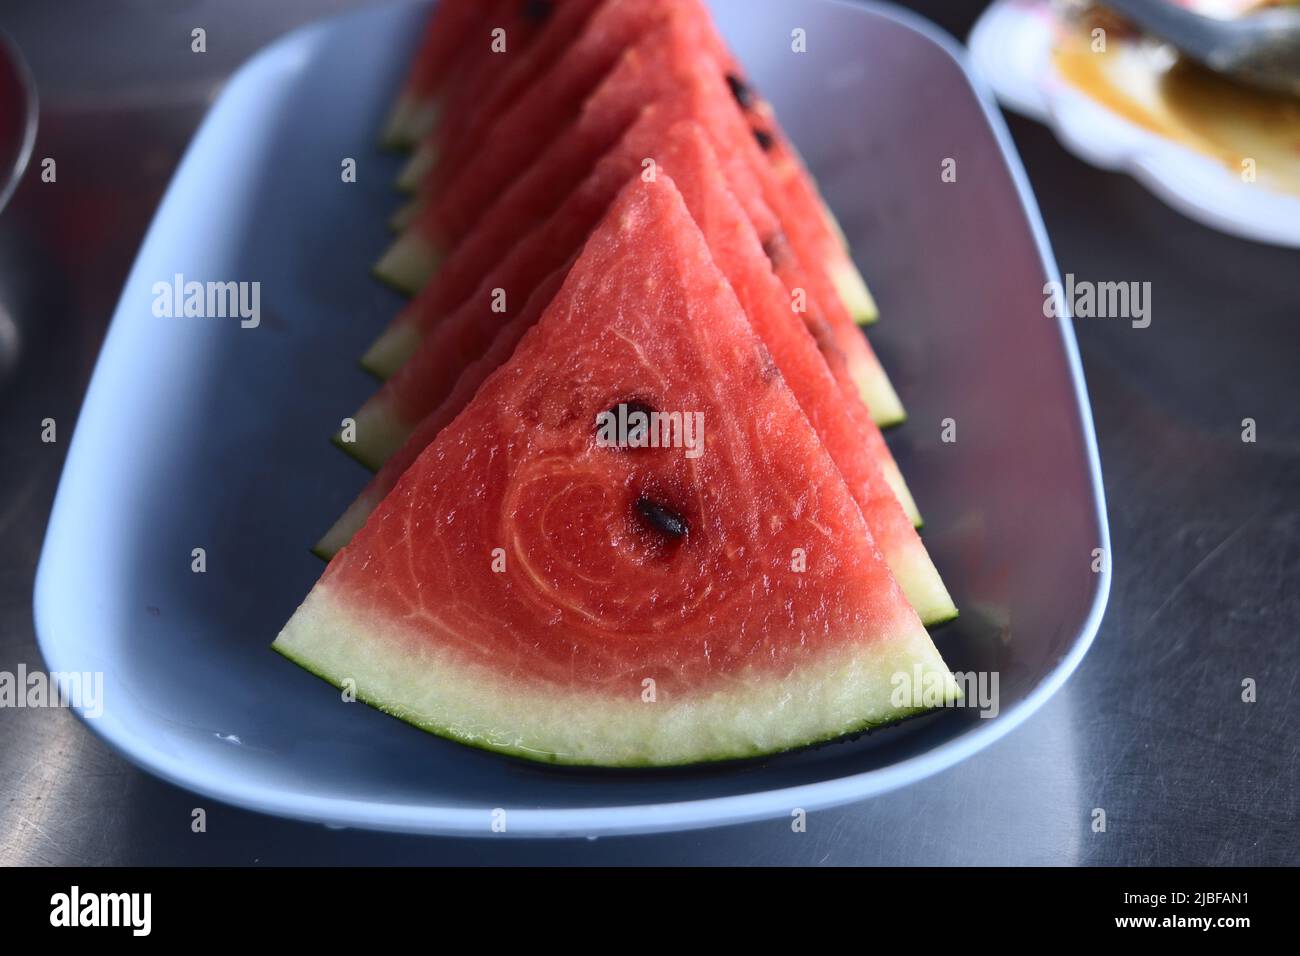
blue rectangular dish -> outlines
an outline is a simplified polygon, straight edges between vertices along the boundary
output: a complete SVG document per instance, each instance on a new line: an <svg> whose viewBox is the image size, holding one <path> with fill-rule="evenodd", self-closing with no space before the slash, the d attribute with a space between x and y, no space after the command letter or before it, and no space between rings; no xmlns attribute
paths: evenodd
<svg viewBox="0 0 1300 956"><path fill-rule="evenodd" d="M925 22L888 7L813 0L717 0L717 23L782 117L842 222L883 313L871 335L911 415L889 440L927 517L926 540L963 614L935 635L950 668L999 674L999 714L987 720L971 709L947 710L851 741L749 763L655 772L573 770L523 764L432 737L365 707L338 707L338 694L268 648L322 569L307 549L361 488L366 476L327 437L374 387L356 359L401 302L368 275L389 237L384 223L398 200L390 186L401 162L374 145L426 6L402 5L364 10L299 30L258 54L233 77L196 136L158 212L124 290L76 428L39 568L34 604L41 647L50 670L103 672L104 713L86 723L133 762L179 785L232 804L321 823L426 833L489 834L495 808L509 809L509 834L558 836L646 832L729 824L857 800L923 778L975 753L1024 720L1064 682L1091 643L1106 602L1110 572L1093 558L1109 544L1092 421L1069 319L1044 318L1044 286L1057 275L1036 206L1004 126L952 41ZM260 282L260 323L156 315L156 284L185 280ZM790 33L805 29L809 53L791 56ZM345 183L339 173L345 158L357 160L357 183ZM956 182L940 178L946 159L956 160ZM955 423L956 442L941 440L945 420ZM200 547L206 570L192 570Z"/></svg>

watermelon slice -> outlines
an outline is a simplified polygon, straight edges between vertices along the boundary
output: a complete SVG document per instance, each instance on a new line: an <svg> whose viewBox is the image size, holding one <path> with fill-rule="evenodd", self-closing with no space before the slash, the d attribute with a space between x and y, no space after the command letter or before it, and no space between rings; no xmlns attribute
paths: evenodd
<svg viewBox="0 0 1300 956"><path fill-rule="evenodd" d="M541 283L529 298L522 311L501 328L484 354L467 365L456 380L446 398L412 430L399 449L388 458L358 496L311 551L326 562L347 545L418 457L474 398L481 386L493 372L509 361L521 339L536 323L558 293L569 270L570 263L554 272Z"/></svg>
<svg viewBox="0 0 1300 956"><path fill-rule="evenodd" d="M491 124L509 108L510 104L522 96L528 86L545 73L580 32L601 0L563 0L545 18L541 29L531 41L522 56L516 58L497 76L474 90L472 96L461 97L443 113L440 122L419 146L399 175L398 187L413 193L426 178L440 157L447 155L449 144L461 144L461 152L472 154Z"/></svg>
<svg viewBox="0 0 1300 956"><path fill-rule="evenodd" d="M806 231L808 245L820 261L825 263L840 300L857 324L873 324L879 317L878 309L864 279L848 253L849 246L842 230L820 193L793 145L784 134L769 103L760 99L734 59L729 65L728 81L748 119L757 141L766 154L775 174L775 180L789 208L808 211L816 210L816 216L806 216L800 220Z"/></svg>
<svg viewBox="0 0 1300 956"><path fill-rule="evenodd" d="M411 468L349 546L340 552L275 641L274 649L358 697L423 729L476 746L546 762L612 766L681 764L773 753L888 723L923 709L919 700L896 701L895 674L919 675L943 688L942 702L956 701L961 692L886 567L845 485L743 314L668 176L648 185L635 179L585 247L559 294L514 355ZM703 455L692 458L681 448L609 448L595 441L596 415L631 398L661 410L703 415L707 434Z"/></svg>
<svg viewBox="0 0 1300 956"><path fill-rule="evenodd" d="M457 168L461 171L446 182L430 187L434 197L422 211L416 228L379 260L374 273L381 279L412 294L422 287L447 252L470 231L487 207L578 112L584 100L633 42L660 23L675 20L692 38L696 56L701 48L722 45L698 0L606 0L560 58L474 143L473 161L458 167L454 157L441 157L435 169Z"/></svg>
<svg viewBox="0 0 1300 956"><path fill-rule="evenodd" d="M421 144L428 142L430 137L437 136L447 142L454 143L456 130L465 114L473 111L486 91L515 64L526 57L534 39L545 27L553 15L554 0L491 0L492 14L477 36L472 35L466 51L458 63L456 82L447 84L448 89L441 99L438 123ZM439 136L445 130L450 136Z"/></svg>
<svg viewBox="0 0 1300 956"><path fill-rule="evenodd" d="M844 235L787 138L782 133L771 106L757 96L696 1L688 0L696 9L682 10L679 3L687 0L642 0L634 10L624 10L618 0L609 0L592 19L589 29L572 47L552 74L533 73L538 101L522 109L528 117L564 98L541 93L609 52L601 48L627 41L637 28L645 29L662 18L677 16L693 17L696 55L713 56L722 67L778 177L778 182L803 218L817 216L806 223L807 235L814 244L809 259L824 263L833 284L853 319L864 324L875 321L879 313L863 278L850 257ZM427 221L449 217L470 223L483 206L475 206L475 191L469 186L486 176L478 167L463 178L455 175L481 159L484 135L503 114L498 110L481 111L474 134L459 141L454 158L438 163L436 176L430 173L439 154L433 144L415 155L401 179L406 189L424 180L424 190L435 194L451 183L457 194L450 213L436 209L426 214L426 231L432 233L433 250L454 244L462 233ZM517 115L503 119L496 136L519 142L529 137ZM394 227L403 230L421 216L421 204L412 204L394 216ZM380 277L392 282L392 278L381 266ZM480 195L495 196L496 189L490 189ZM575 27L566 27L569 36L576 34ZM642 18L629 24L629 14ZM418 276L410 291L419 288Z"/></svg>
<svg viewBox="0 0 1300 956"><path fill-rule="evenodd" d="M697 22L687 17L670 17L625 55L583 107L579 118L557 137L520 178L483 216L478 227L456 250L419 295L363 357L363 365L385 378L414 352L424 332L469 295L489 268L529 225L546 217L591 166L595 156L609 147L648 101L705 121L721 159L727 164L731 183L751 211L756 202L770 202L780 213L791 251L780 264L781 277L791 289L805 289L808 307L827 324L864 401L879 425L894 425L905 419L904 408L883 369L841 302L825 270L811 265L806 212L792 208L748 128L722 72L713 61L697 53ZM429 247L422 235L428 219L401 239L385 258L398 273L417 262L428 262Z"/></svg>
<svg viewBox="0 0 1300 956"><path fill-rule="evenodd" d="M453 67L469 45L469 37L481 23L485 22L488 9L482 0L442 0L435 7L426 27L425 32L396 102L385 125L381 140L387 147L400 147L413 145L437 124L439 95L449 76L454 76Z"/></svg>
<svg viewBox="0 0 1300 956"><path fill-rule="evenodd" d="M685 120L664 130L652 106L632 128L614 153L605 159L570 203L588 211L571 210L518 246L510 260L525 258L513 276L526 284L528 270L547 269L546 251L568 254L567 229L586 231L585 220L597 220L629 177L642 172L643 157L652 159L656 175L665 171L680 185L688 208L702 229L716 263L734 288L749 319L845 479L896 579L926 624L938 624L953 617L957 611L913 526L915 507L886 444L848 382L837 382L808 328L791 312L789 295L774 272L759 237L780 231L773 216L764 207L753 223L734 198L718 170L719 163L701 126ZM415 416L438 415L444 423L460 409L438 409L452 393L466 398L491 369L472 365L473 387L465 388L456 374L467 365L466 353L495 348L498 364L510 353L491 344L500 317L485 309L464 309L436 329L419 354L356 416L358 437L375 456L374 463L398 453L361 497L366 504L381 498L431 438ZM319 549L327 553L364 514L365 504L344 514L345 527L333 529ZM509 322L495 337L516 343L528 326ZM535 292L523 310L534 319L539 310Z"/></svg>
<svg viewBox="0 0 1300 956"><path fill-rule="evenodd" d="M357 424L357 441L339 445L371 468L379 467L406 439L419 422L447 395L463 366L486 348L504 316L492 311L491 302L523 303L540 280L578 249L623 182L653 157L662 158L660 145L680 112L692 102L688 86L678 86L678 98L648 106L616 147L602 159L593 173L574 191L557 212L514 247L503 263L485 277L479 289L445 320L436 320L432 307L421 316L430 327L417 352L354 417ZM773 252L791 288L807 285L780 238L781 229L764 203L747 164L733 163L735 189L747 195L747 209L767 248ZM873 447L913 522L921 518L875 427ZM462 256L458 254L428 290L445 290ZM884 382L872 391L894 393L873 355L867 371ZM846 370L845 379L854 380L844 355L837 347L829 355ZM842 397L861 414L859 398L851 391ZM865 352L867 347L846 317L852 339ZM784 303L791 303L791 296L783 289Z"/></svg>

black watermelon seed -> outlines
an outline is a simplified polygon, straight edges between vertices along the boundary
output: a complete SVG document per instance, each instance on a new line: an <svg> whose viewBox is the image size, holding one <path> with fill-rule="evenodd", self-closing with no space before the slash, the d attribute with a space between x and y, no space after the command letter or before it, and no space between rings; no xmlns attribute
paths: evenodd
<svg viewBox="0 0 1300 956"><path fill-rule="evenodd" d="M634 434L648 433L650 418L654 411L653 407L643 401L635 399L626 399L612 405L604 414L611 416L616 423L619 419L619 409L620 405L626 406L625 416L629 420L634 412L639 412L646 416L646 423L644 427L633 430L628 439ZM596 420L596 430L599 435L601 428L600 423L602 417L598 416Z"/></svg>
<svg viewBox="0 0 1300 956"><path fill-rule="evenodd" d="M806 312L804 318L804 324L812 336L817 347L822 354L828 358L836 358L842 360L839 348L829 324L822 318Z"/></svg>
<svg viewBox="0 0 1300 956"><path fill-rule="evenodd" d="M626 399L614 405L609 411L613 414L617 416L620 404L626 406L628 416L635 412L640 412L648 417L655 411L650 405L643 401L635 399Z"/></svg>
<svg viewBox="0 0 1300 956"><path fill-rule="evenodd" d="M665 535L675 539L680 539L688 533L688 526L686 520L680 515L663 505L648 497L643 496L637 499L635 507L642 518L656 530Z"/></svg>
<svg viewBox="0 0 1300 956"><path fill-rule="evenodd" d="M765 130L757 128L754 131L754 136L758 144L765 152L771 150L775 144L775 140L772 134Z"/></svg>
<svg viewBox="0 0 1300 956"><path fill-rule="evenodd" d="M733 73L727 73L726 80L735 99L742 109L747 110L751 108L755 98L753 90L737 75Z"/></svg>
<svg viewBox="0 0 1300 956"><path fill-rule="evenodd" d="M525 0L523 7L523 16L532 23L541 23L548 19L553 11L554 5L553 0Z"/></svg>
<svg viewBox="0 0 1300 956"><path fill-rule="evenodd" d="M766 239L762 244L763 250L774 268L780 267L788 253L788 245L785 235L781 232L777 232Z"/></svg>

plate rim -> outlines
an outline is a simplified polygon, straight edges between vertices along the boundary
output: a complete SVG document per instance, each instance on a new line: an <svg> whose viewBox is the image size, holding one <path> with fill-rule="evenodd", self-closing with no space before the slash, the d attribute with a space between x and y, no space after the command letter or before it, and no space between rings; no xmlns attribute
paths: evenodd
<svg viewBox="0 0 1300 956"><path fill-rule="evenodd" d="M1066 312L1056 319L1072 387L1094 504L1093 521L1097 544L1113 559L1095 574L1089 611L1068 650L1028 696L988 723L915 757L859 773L801 785L703 799L584 808L508 809L508 831L491 833L493 807L469 808L345 798L324 798L278 786L227 779L162 751L147 739L130 734L72 708L95 735L117 753L154 776L202 796L258 812L329 826L438 836L589 837L676 832L766 820L798 808L811 812L862 800L923 780L972 756L1013 731L1053 696L1079 665L1094 640L1108 601L1114 564L1092 412L1070 315ZM972 69L966 51L944 31L921 16L884 2L827 0L828 5L877 16L918 33L942 50L962 72L1003 155L1047 280L1061 281L1050 243L1023 165L985 83ZM49 671L59 671L60 642L55 639L52 542L61 537L68 465L75 460L79 434L74 433L55 497L37 570L33 601L37 643ZM406 3L346 12L299 27L255 53L231 77L197 129L155 215L155 224L170 201L201 134L221 109L227 91L256 70L260 60L308 40L313 32L324 30L349 17L390 15ZM88 405L108 354L123 303L119 301L82 406ZM155 240L152 225L132 269L133 274Z"/></svg>

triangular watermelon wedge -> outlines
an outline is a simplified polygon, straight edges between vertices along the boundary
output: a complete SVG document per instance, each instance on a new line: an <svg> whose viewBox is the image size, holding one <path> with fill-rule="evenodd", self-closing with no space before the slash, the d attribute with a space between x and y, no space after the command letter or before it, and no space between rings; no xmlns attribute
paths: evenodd
<svg viewBox="0 0 1300 956"><path fill-rule="evenodd" d="M679 116L696 116L709 123L708 96L671 70L663 74L675 93L650 105L554 214L514 246L510 253L483 278L478 291L443 321L435 321L431 304L418 320L432 324L415 353L354 416L356 439L339 446L371 468L380 467L451 390L461 369L486 349L497 329L530 297L537 283L577 252L622 185L635 172L643 172L646 163L664 156L664 138ZM846 315L842 320L857 351L852 364L817 317L805 311L802 316L815 326L837 381L849 386L838 395L855 419L866 419L862 395L872 407L876 398L890 413L900 406L883 370ZM725 165L732 191L742 196L753 225L787 286L776 291L785 310L792 313L797 297L789 291L811 284L782 237L781 227L765 203L748 163L734 157ZM920 526L919 512L877 428L867 421L859 439L879 464L913 524ZM443 289L459 268L460 254L429 288ZM922 614L927 623L946 617L951 607L946 595L938 595L934 619ZM551 160L550 152L536 164L544 179ZM668 169L683 184L684 170L674 162ZM485 235L500 234L495 224L484 224ZM698 85L703 91L720 84L703 80ZM854 367L868 369L865 375L853 376ZM712 164L721 165L712 149L708 149ZM723 100L723 110L734 112L730 104Z"/></svg>
<svg viewBox="0 0 1300 956"><path fill-rule="evenodd" d="M838 222L818 190L813 179L793 145L784 134L770 104L758 97L741 74L739 65L733 61L728 79L775 174L775 180L788 208L807 211L808 215L800 221L807 231L806 243L826 266L840 302L858 325L873 325L879 318L878 307L863 277L849 255L849 244Z"/></svg>
<svg viewBox="0 0 1300 956"><path fill-rule="evenodd" d="M577 121L559 135L479 221L478 225L366 354L362 365L385 377L414 352L424 332L463 300L529 226L551 215L604 151L610 148L648 102L682 117L696 118L706 126L735 191L748 210L764 203L779 213L789 252L777 266L789 289L803 289L809 310L825 321L862 396L878 425L895 425L905 418L903 407L879 361L845 309L823 263L809 257L809 231L804 220L820 215L816 209L802 210L791 208L766 157L761 153L722 71L713 58L698 55L695 20L684 17L669 17L628 52L585 103ZM424 220L394 245L390 264L411 260L426 261L430 220Z"/></svg>
<svg viewBox="0 0 1300 956"><path fill-rule="evenodd" d="M910 601L928 626L951 619L957 611L912 523L915 507L879 430L870 420L848 381L837 381L810 331L791 310L790 297L775 274L754 226L729 190L702 126L689 120L663 128L652 106L625 136L619 149L589 179L582 199L598 218L630 175L667 174L679 185L688 209L701 228L716 264L736 291L745 312L846 481L888 563ZM327 557L342 544L438 431L422 423L403 426L400 406L414 406L443 425L458 412L480 383L506 356L539 313L538 293L533 293L520 319L501 326L489 310L464 310L437 328L418 356L384 390L407 386L389 415L377 410L389 407L372 401L356 416L358 437L405 442L317 549ZM535 236L534 262L548 249L564 251L563 228ZM485 365L462 358L467 352L489 350L495 364ZM760 209L758 220L766 236L778 229L772 217ZM581 215L564 220L582 225ZM441 334L455 328L455 337Z"/></svg>
<svg viewBox="0 0 1300 956"><path fill-rule="evenodd" d="M633 44L639 34L674 19L686 31L691 56L712 62L721 76L725 76L758 142L762 145L772 172L796 220L787 224L793 236L797 224L803 258L826 269L831 288L840 296L850 321L873 322L878 316L874 300L850 256L842 233L799 158L781 130L772 109L749 85L698 0L606 0L547 71L534 75L534 83L511 108L485 117L478 135L461 140L453 158L443 157L431 174L433 150L416 153L403 177L407 187L423 175L422 200L393 217L398 229L420 222L418 241L395 244L375 268L378 277L413 294L422 286L428 273L460 241L529 155L536 155L567 119L574 92L597 76L621 45ZM769 194L768 201L776 207L776 196Z"/></svg>
<svg viewBox="0 0 1300 956"><path fill-rule="evenodd" d="M437 123L420 143L454 143L464 115L475 107L502 76L527 57L534 39L543 31L555 13L553 0L490 0L487 18L465 41L465 49L458 58L455 67L455 81L445 83L439 102Z"/></svg>
<svg viewBox="0 0 1300 956"><path fill-rule="evenodd" d="M468 55L472 36L488 19L491 5L481 0L439 0L426 24L420 43L398 96L386 122L381 139L384 146L397 148L415 145L437 125L442 95L446 85L457 76L456 66Z"/></svg>
<svg viewBox="0 0 1300 956"><path fill-rule="evenodd" d="M665 22L676 22L691 38L695 55L722 44L698 0L606 0L565 51L476 141L472 162L459 163L448 158L447 167L458 170L450 182L429 184L430 200L419 216L418 231L406 244L395 244L378 262L374 271L380 279L411 294L418 292L441 261L474 226L499 194L534 161L556 134L576 116L584 100L638 40ZM429 174L439 179L441 162ZM649 93L633 109L648 101Z"/></svg>
<svg viewBox="0 0 1300 956"><path fill-rule="evenodd" d="M337 556L274 643L277 651L360 698L423 729L479 747L547 762L617 766L673 765L772 753L856 732L959 698L960 690L886 567L846 487L713 261L670 178L634 180L590 240L543 318L472 402L418 459L351 544ZM704 420L700 455L681 447L605 447L597 440L598 415L628 401ZM899 675L943 689L936 702L898 694Z"/></svg>
<svg viewBox="0 0 1300 956"><path fill-rule="evenodd" d="M543 26L521 55L507 64L493 63L497 70L496 75L482 77L475 88L466 83L466 93L441 112L438 124L420 144L400 173L397 185L406 192L415 192L440 160L448 157L455 147L462 153L475 154L478 144L497 118L510 108L539 77L543 75L581 32L586 22L603 0L564 0L557 4L550 0L540 4L535 0L513 0L525 5L535 18L538 5L547 11ZM450 169L439 172L447 175Z"/></svg>

